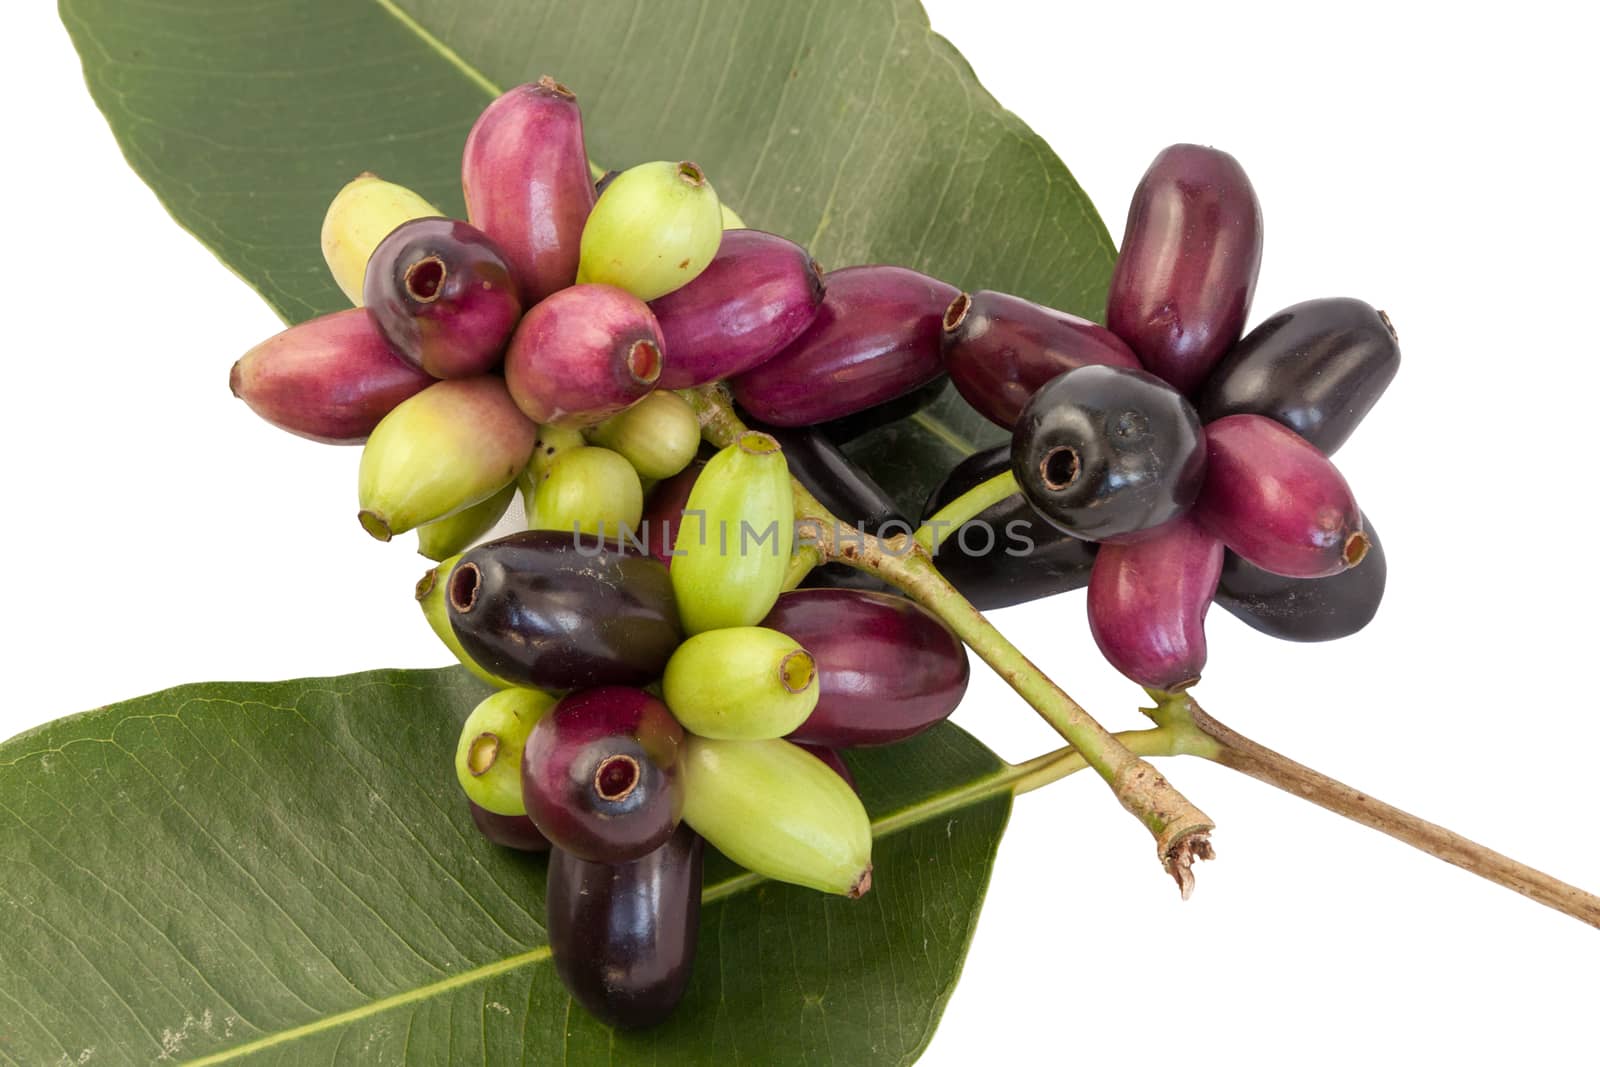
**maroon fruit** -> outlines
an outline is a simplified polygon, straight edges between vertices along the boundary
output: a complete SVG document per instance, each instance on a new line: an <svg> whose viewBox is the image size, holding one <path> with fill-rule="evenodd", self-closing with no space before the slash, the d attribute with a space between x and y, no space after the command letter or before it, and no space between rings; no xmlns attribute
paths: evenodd
<svg viewBox="0 0 1600 1067"><path fill-rule="evenodd" d="M761 625L785 633L800 643L814 658L820 682L818 706L789 740L825 746L854 747L887 743L909 737L948 717L960 702L970 678L966 648L939 619L912 601L893 595L849 589L807 589L783 593Z"/></svg>
<svg viewBox="0 0 1600 1067"><path fill-rule="evenodd" d="M432 377L397 357L362 307L329 314L287 329L253 348L232 366L229 389L264 420L297 435L325 443L353 444L362 442L392 409L434 382Z"/></svg>
<svg viewBox="0 0 1600 1067"><path fill-rule="evenodd" d="M468 805L473 823L486 839L495 844L520 851L537 852L549 850L551 844L527 815L504 815L492 812L468 800Z"/></svg>
<svg viewBox="0 0 1600 1067"><path fill-rule="evenodd" d="M521 304L511 272L500 252L485 235L468 224L444 218L423 218L401 224L380 243L368 263L362 302L397 353L437 378L467 377L485 373L497 365L521 314Z"/></svg>
<svg viewBox="0 0 1600 1067"><path fill-rule="evenodd" d="M517 278L523 305L528 307L576 281L582 230L597 197L589 169L579 109L573 92L546 76L535 83L514 87L491 103L478 118L468 136L463 157L462 186L470 222L487 235L503 252Z"/></svg>
<svg viewBox="0 0 1600 1067"><path fill-rule="evenodd" d="M1087 320L1000 292L986 290L957 296L946 311L943 321L943 360L950 378L966 402L991 421L1011 430L1026 403L1039 388L1062 373L1084 365L1101 364L1139 369L1141 365L1132 350L1110 331Z"/></svg>
<svg viewBox="0 0 1600 1067"><path fill-rule="evenodd" d="M1258 415L1233 415L1205 426L1208 455L1207 478L1193 513L1202 524L1242 558L1274 574L1299 578L1317 578L1335 574L1359 563L1369 547L1358 508L1349 487L1332 463L1315 446L1272 419Z"/></svg>
<svg viewBox="0 0 1600 1067"><path fill-rule="evenodd" d="M546 888L547 930L554 967L571 996L600 1021L615 1028L640 1028L664 1022L682 998L690 980L697 941L702 886L703 842L691 829L682 825L662 846L635 861L617 865L587 862L556 848L551 855Z"/></svg>
<svg viewBox="0 0 1600 1067"><path fill-rule="evenodd" d="M893 399L932 381L941 374L940 337L943 313L958 292L954 287L907 268L861 265L824 274L825 295L814 322L799 337L777 355L733 380L736 400L757 419L775 426L806 426L856 413Z"/></svg>
<svg viewBox="0 0 1600 1067"><path fill-rule="evenodd" d="M1242 334L1260 265L1262 246L1261 210L1248 177L1233 156L1211 148L1180 144L1161 151L1141 180L1132 198L1123 242L1112 276L1107 307L1107 327L1132 348L1146 368L1186 394L1195 390Z"/></svg>
<svg viewBox="0 0 1600 1067"><path fill-rule="evenodd" d="M782 237L753 229L724 231L718 251L704 271L683 287L651 302L671 359L658 383L661 388L681 389L732 377L764 362L801 334L814 319L823 298L823 284L819 269L804 248Z"/></svg>
<svg viewBox="0 0 1600 1067"><path fill-rule="evenodd" d="M541 424L592 425L632 405L655 387L663 371L663 338L652 312L644 302L623 290L604 285L575 285L550 296L529 310L516 330L506 357L505 374L512 397L529 418Z"/></svg>
<svg viewBox="0 0 1600 1067"><path fill-rule="evenodd" d="M704 464L704 460L696 458L685 470L654 485L646 499L638 536L650 553L670 568L678 531L689 495Z"/></svg>
<svg viewBox="0 0 1600 1067"><path fill-rule="evenodd" d="M1132 544L1102 545L1094 561L1088 592L1089 623L1095 639L1107 661L1138 684L1163 691L1177 691L1197 682L1206 661L1204 620L1217 587L1224 556L1223 544L1187 516L1169 525L1156 537Z"/></svg>
<svg viewBox="0 0 1600 1067"><path fill-rule="evenodd" d="M488 542L466 552L451 572L446 595L451 626L469 657L495 676L521 685L556 691L593 686L642 684L658 677L683 636L667 571L658 561L617 543L563 531L525 531Z"/></svg>
<svg viewBox="0 0 1600 1067"><path fill-rule="evenodd" d="M679 823L684 798L676 767L684 731L661 701L639 689L611 686L580 691L564 698L533 727L522 753L522 792L528 815L554 846L588 861L617 864L637 858L661 846Z"/></svg>

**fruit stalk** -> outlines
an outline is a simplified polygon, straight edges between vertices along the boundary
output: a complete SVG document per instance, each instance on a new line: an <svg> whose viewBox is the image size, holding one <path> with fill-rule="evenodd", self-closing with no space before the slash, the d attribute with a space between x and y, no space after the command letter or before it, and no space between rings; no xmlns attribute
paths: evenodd
<svg viewBox="0 0 1600 1067"><path fill-rule="evenodd" d="M1039 713L1109 783L1120 801L1155 837L1161 861L1186 897L1193 889L1192 862L1212 857L1209 835L1215 824L1149 765L1124 746L1014 646L938 572L927 552L904 534L887 540L868 535L835 536L842 527L804 488L795 483L795 516L814 520L815 548L822 560L843 562L869 572L902 590L941 619ZM703 437L722 448L745 430L724 393L718 387L706 387L685 394L700 415Z"/></svg>
<svg viewBox="0 0 1600 1067"><path fill-rule="evenodd" d="M1008 469L967 491L929 517L915 532L915 540L920 547L931 552L947 533L952 533L993 505L1019 493L1020 489L1013 471Z"/></svg>
<svg viewBox="0 0 1600 1067"><path fill-rule="evenodd" d="M1192 697L1150 691L1158 707L1146 710L1162 729L1190 736L1185 750L1293 794L1586 923L1600 928L1600 898L1479 844L1452 831L1387 804L1330 777L1294 761L1243 736L1210 716Z"/></svg>

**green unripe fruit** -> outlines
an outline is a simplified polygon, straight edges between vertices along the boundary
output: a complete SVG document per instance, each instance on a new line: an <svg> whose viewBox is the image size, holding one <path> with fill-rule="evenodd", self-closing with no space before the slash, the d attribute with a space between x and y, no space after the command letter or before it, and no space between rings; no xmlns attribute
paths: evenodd
<svg viewBox="0 0 1600 1067"><path fill-rule="evenodd" d="M496 494L529 464L538 430L515 406L501 378L485 377L439 381L399 405L379 422L363 449L359 473L360 523L378 540L454 514Z"/></svg>
<svg viewBox="0 0 1600 1067"><path fill-rule="evenodd" d="M719 204L722 217L722 228L726 230L747 228L746 224L734 210L726 204Z"/></svg>
<svg viewBox="0 0 1600 1067"><path fill-rule="evenodd" d="M528 528L594 534L611 540L638 527L643 510L643 492L639 478L632 465L620 455L606 448L587 446L560 451L540 479L531 497L525 497Z"/></svg>
<svg viewBox="0 0 1600 1067"><path fill-rule="evenodd" d="M696 163L660 161L638 165L617 175L598 199L585 224L581 240L578 282L610 284L649 302L688 283L708 266L720 243L724 221L716 193Z"/></svg>
<svg viewBox="0 0 1600 1067"><path fill-rule="evenodd" d="M794 535L793 497L787 463L776 440L764 433L746 432L708 461L689 494L677 532L670 572L682 622L687 633L755 625L767 615L779 596L793 549Z"/></svg>
<svg viewBox="0 0 1600 1067"><path fill-rule="evenodd" d="M441 212L419 195L404 187L384 180L371 173L364 173L344 186L330 204L321 228L321 247L326 262L337 284L355 306L362 306L364 282L367 264L379 243L402 223L419 218L441 216Z"/></svg>
<svg viewBox="0 0 1600 1067"><path fill-rule="evenodd" d="M756 740L782 737L801 726L817 705L819 686L815 662L797 641L785 634L761 627L738 627L700 632L680 645L669 660L663 677L663 694L668 707L686 730L709 739Z"/></svg>
<svg viewBox="0 0 1600 1067"><path fill-rule="evenodd" d="M871 883L871 826L866 812L852 787L821 759L785 740L732 741L710 739L687 734L680 756L679 773L684 780L685 802L682 819L733 862L766 877L854 898L867 893Z"/></svg>
<svg viewBox="0 0 1600 1067"><path fill-rule="evenodd" d="M461 644L450 622L446 595L450 575L461 557L457 555L444 560L424 574L415 586L415 596L429 626L442 642L468 671L481 680L497 688L511 687L515 683L494 675L471 658Z"/></svg>
<svg viewBox="0 0 1600 1067"><path fill-rule="evenodd" d="M437 561L459 553L470 547L492 529L506 513L516 493L517 485L513 481L491 497L445 518L433 521L418 527L418 550L423 556Z"/></svg>
<svg viewBox="0 0 1600 1067"><path fill-rule="evenodd" d="M526 814L521 785L521 765L524 746L533 727L556 703L556 698L537 690L508 687L484 699L467 718L459 738L455 761L458 780L469 799L489 812L509 816Z"/></svg>
<svg viewBox="0 0 1600 1067"><path fill-rule="evenodd" d="M581 431L575 428L547 424L539 426L533 453L528 465L519 474L517 480L526 501L530 501L533 492L557 456L568 449L584 447L587 442Z"/></svg>
<svg viewBox="0 0 1600 1067"><path fill-rule="evenodd" d="M628 409L587 430L589 440L621 454L631 463L643 479L659 480L675 475L688 466L698 452L701 434L698 418L690 405L677 393L659 390L650 394Z"/></svg>

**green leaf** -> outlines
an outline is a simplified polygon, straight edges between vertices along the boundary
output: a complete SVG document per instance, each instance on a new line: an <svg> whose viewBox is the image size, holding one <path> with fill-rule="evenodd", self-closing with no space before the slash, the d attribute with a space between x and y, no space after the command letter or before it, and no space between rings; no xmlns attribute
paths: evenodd
<svg viewBox="0 0 1600 1067"><path fill-rule="evenodd" d="M567 2L552 0L61 0L61 12L82 56L90 88L133 165L177 218L292 321L338 308L343 301L320 261L318 231L326 203L345 180L366 169L415 188L448 212L460 213L459 156L469 125L496 89L552 73L579 93L593 157L609 165L694 157L749 223L805 242L824 265L883 262L914 266L963 287L1002 289L1088 317L1100 316L1115 250L1091 203L1049 146L984 91L959 53L932 30L915 0L750 0L735 5L683 0ZM1004 438L952 395L925 416L867 436L849 450L911 511L961 455Z"/></svg>
<svg viewBox="0 0 1600 1067"><path fill-rule="evenodd" d="M929 1039L964 958L1010 803L997 758L953 725L850 759L876 827L874 888L859 902L757 880L713 858L693 988L667 1026L640 1034L611 1033L569 1002L549 962L543 925L543 860L495 849L474 831L449 760L458 726L485 690L457 668L263 684L192 685L61 720L0 744L0 1063L145 1064L160 1061L267 1064L644 1063L872 1064L910 1062Z"/></svg>

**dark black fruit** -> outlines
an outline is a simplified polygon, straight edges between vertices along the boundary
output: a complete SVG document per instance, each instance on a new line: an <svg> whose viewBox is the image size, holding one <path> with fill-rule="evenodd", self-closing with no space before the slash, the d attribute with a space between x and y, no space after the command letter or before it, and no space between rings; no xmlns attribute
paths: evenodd
<svg viewBox="0 0 1600 1067"><path fill-rule="evenodd" d="M1363 531L1370 544L1360 566L1324 578L1302 579L1287 578L1267 572L1229 551L1226 555L1215 602L1254 629L1284 640L1310 642L1334 640L1357 633L1373 619L1382 601L1386 583L1386 558L1380 541L1370 521L1363 515Z"/></svg>
<svg viewBox="0 0 1600 1067"><path fill-rule="evenodd" d="M1027 602L1087 586L1097 546L1065 533L1048 523L1019 492L985 509L960 528L937 530L938 546L936 561L941 573L979 610L989 610ZM922 515L924 521L965 492L1011 468L1009 443L972 455L955 467L931 496Z"/></svg>
<svg viewBox="0 0 1600 1067"><path fill-rule="evenodd" d="M469 656L496 676L537 689L562 690L594 686L643 684L658 676L683 636L667 571L658 560L588 535L554 531L526 531L495 540L468 551L452 571L446 593L451 625Z"/></svg>
<svg viewBox="0 0 1600 1067"><path fill-rule="evenodd" d="M1361 301L1344 297L1304 301L1272 315L1244 337L1217 367L1202 390L1196 405L1204 423L1235 413L1267 416L1295 431L1328 456L1339 449L1384 392L1399 368L1400 354L1396 333L1386 314Z"/></svg>
<svg viewBox="0 0 1600 1067"><path fill-rule="evenodd" d="M1177 391L1150 373L1111 366L1084 366L1052 379L1032 397L1016 424L1012 449L1013 470L1028 501L1047 519L1071 535L1093 541L1127 539L1177 518L1195 502L1204 481L1207 460L1204 437L1196 411Z"/></svg>
<svg viewBox="0 0 1600 1067"><path fill-rule="evenodd" d="M600 1021L617 1028L641 1028L665 1021L682 998L690 980L698 933L702 878L703 841L684 824L660 847L638 859L619 865L591 863L558 849L551 850L546 893L547 932L555 968L572 997Z"/></svg>

